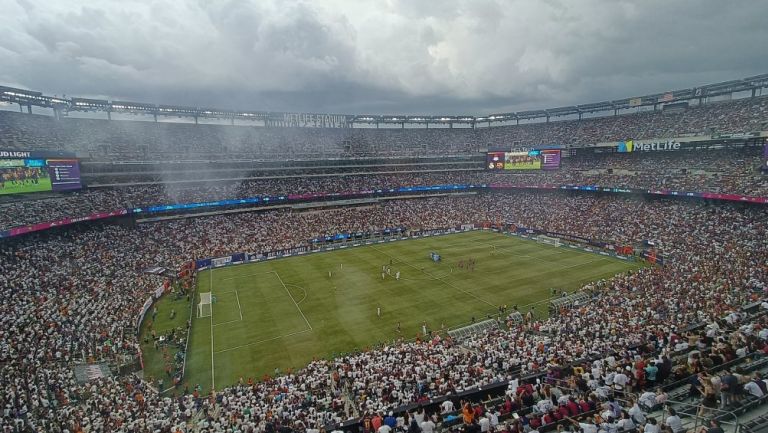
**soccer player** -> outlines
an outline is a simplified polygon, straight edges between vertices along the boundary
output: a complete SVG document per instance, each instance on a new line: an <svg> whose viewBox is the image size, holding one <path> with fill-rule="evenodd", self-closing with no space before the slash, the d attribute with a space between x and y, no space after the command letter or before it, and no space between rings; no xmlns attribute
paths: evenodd
<svg viewBox="0 0 768 433"><path fill-rule="evenodd" d="M395 277L396 275L396 280L399 281L400 277L400 271L397 271Z"/></svg>
<svg viewBox="0 0 768 433"><path fill-rule="evenodd" d="M379 306L377 306L377 315L380 319L381 315L381 307Z"/></svg>

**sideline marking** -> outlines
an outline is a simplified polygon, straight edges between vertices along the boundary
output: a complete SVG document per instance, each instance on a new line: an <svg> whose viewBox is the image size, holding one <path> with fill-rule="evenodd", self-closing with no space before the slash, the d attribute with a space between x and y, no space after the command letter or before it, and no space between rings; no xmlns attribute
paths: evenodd
<svg viewBox="0 0 768 433"><path fill-rule="evenodd" d="M215 352L216 353L222 353L254 345L283 338L308 332L312 331L312 329L306 329L304 330L295 332L265 339L256 341L238 346L231 348L226 349Z"/></svg>

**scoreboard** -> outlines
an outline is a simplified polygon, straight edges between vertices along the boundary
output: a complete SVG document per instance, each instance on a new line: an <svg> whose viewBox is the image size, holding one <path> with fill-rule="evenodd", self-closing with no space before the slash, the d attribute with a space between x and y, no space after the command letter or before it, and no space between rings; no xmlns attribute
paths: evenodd
<svg viewBox="0 0 768 433"><path fill-rule="evenodd" d="M48 169L51 177L52 187L53 191L77 189L81 189L80 169L78 160L68 159L52 159L47 161Z"/></svg>
<svg viewBox="0 0 768 433"><path fill-rule="evenodd" d="M0 151L0 195L19 194L49 191L61 191L76 190L82 188L79 160L75 158L60 155L56 153L17 151Z"/></svg>
<svg viewBox="0 0 768 433"><path fill-rule="evenodd" d="M537 150L510 152L488 152L486 160L486 168L492 170L548 170L560 168L561 158L561 149L535 149Z"/></svg>

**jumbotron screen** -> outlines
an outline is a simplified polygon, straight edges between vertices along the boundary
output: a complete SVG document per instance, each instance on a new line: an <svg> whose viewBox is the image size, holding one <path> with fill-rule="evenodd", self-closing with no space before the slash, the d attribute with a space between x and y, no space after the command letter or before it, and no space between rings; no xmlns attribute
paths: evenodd
<svg viewBox="0 0 768 433"><path fill-rule="evenodd" d="M78 189L82 187L81 183L79 161L75 159L61 158L42 158L34 157L30 155L26 158L8 158L0 156L0 195L53 191L62 191Z"/></svg>
<svg viewBox="0 0 768 433"><path fill-rule="evenodd" d="M543 149L519 152L489 152L487 156L486 168L494 170L527 170L556 169L560 167L561 155L560 149Z"/></svg>
<svg viewBox="0 0 768 433"><path fill-rule="evenodd" d="M762 170L766 172L768 172L768 143L766 143L765 145L764 143L763 154L763 165Z"/></svg>

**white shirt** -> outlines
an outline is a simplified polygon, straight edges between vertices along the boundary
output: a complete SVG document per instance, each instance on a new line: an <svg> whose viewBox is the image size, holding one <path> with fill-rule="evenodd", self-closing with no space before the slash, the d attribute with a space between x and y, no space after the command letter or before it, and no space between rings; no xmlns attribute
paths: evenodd
<svg viewBox="0 0 768 433"><path fill-rule="evenodd" d="M454 411L454 405L452 401L451 400L447 400L442 403L443 414L444 413L446 413Z"/></svg>
<svg viewBox="0 0 768 433"><path fill-rule="evenodd" d="M491 426L495 428L496 427L499 425L499 421L498 414L497 412L494 412L490 414L490 422Z"/></svg>
<svg viewBox="0 0 768 433"><path fill-rule="evenodd" d="M614 376L613 381L614 385L615 385L622 388L626 385L628 381L628 377L623 373L618 373Z"/></svg>
<svg viewBox="0 0 768 433"><path fill-rule="evenodd" d="M644 429L644 433L660 433L660 427L657 423L657 425L652 425L654 424L646 423Z"/></svg>
<svg viewBox="0 0 768 433"><path fill-rule="evenodd" d="M490 421L487 417L483 416L478 422L483 433L488 432L490 427Z"/></svg>
<svg viewBox="0 0 768 433"><path fill-rule="evenodd" d="M624 431L633 429L636 427L635 426L634 422L630 419L622 419L618 421L617 425L620 430L624 430Z"/></svg>
<svg viewBox="0 0 768 433"><path fill-rule="evenodd" d="M656 401L656 395L655 393L646 391L640 396L639 401L645 406L649 408L651 408L655 405Z"/></svg>
<svg viewBox="0 0 768 433"><path fill-rule="evenodd" d="M538 409L541 413L546 413L553 408L553 405L550 399L544 399L539 401L536 405Z"/></svg>
<svg viewBox="0 0 768 433"><path fill-rule="evenodd" d="M758 398L763 396L764 394L762 390L759 386L758 384L753 381L748 381L744 386L744 390L750 394Z"/></svg>
<svg viewBox="0 0 768 433"><path fill-rule="evenodd" d="M583 433L597 433L598 430L596 425L588 423L579 423L579 427L582 429Z"/></svg>
<svg viewBox="0 0 768 433"><path fill-rule="evenodd" d="M683 427L682 422L679 416L676 415L672 416L672 415L666 418L666 425L670 427L673 433L677 433L682 431Z"/></svg>
<svg viewBox="0 0 768 433"><path fill-rule="evenodd" d="M390 433L391 431L391 427L390 427L386 424L382 424L377 431L379 433Z"/></svg>
<svg viewBox="0 0 768 433"><path fill-rule="evenodd" d="M634 421L639 424L643 424L645 421L645 415L636 403L636 404L632 406L633 407L629 409L628 414L632 417Z"/></svg>
<svg viewBox="0 0 768 433"><path fill-rule="evenodd" d="M435 424L430 420L429 419L426 421L422 422L420 426L422 430L422 433L433 433L435 428Z"/></svg>

